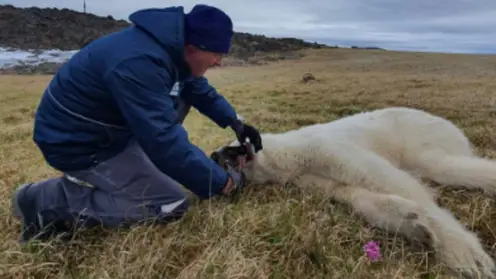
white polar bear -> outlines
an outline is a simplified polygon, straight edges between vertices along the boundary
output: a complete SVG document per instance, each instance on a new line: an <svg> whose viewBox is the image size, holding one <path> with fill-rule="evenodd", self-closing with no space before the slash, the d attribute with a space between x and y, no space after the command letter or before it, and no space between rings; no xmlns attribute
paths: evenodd
<svg viewBox="0 0 496 279"><path fill-rule="evenodd" d="M326 123L312 125L282 133L262 133L264 148L242 167L248 182L257 184L274 183L284 184L289 183L306 190L317 190L338 202L349 204L371 224L394 233L398 232L410 238L426 242L434 248L440 260L456 271L460 271L469 277L475 277L479 274L486 278L496 278L496 267L494 261L484 250L476 236L466 228L447 210L436 203L432 190L422 183L419 178L429 179L442 184L463 187L480 188L491 194L496 194L496 162L475 156L469 141L462 131L446 119L412 108L394 107L356 114ZM223 147L214 152L218 158L233 148ZM239 145L235 140L229 146Z"/></svg>

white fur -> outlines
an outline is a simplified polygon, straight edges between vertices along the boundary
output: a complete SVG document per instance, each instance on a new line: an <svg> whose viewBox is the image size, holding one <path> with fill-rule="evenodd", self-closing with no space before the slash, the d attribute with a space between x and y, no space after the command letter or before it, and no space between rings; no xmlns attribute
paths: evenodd
<svg viewBox="0 0 496 279"><path fill-rule="evenodd" d="M454 270L460 270L471 277L476 277L479 273L488 278L496 278L494 271L496 267L492 259L484 250L476 236L462 225L449 211L438 206L430 189L416 177L428 179L447 185L482 189L492 194L496 193L496 162L474 156L468 138L454 125L445 119L416 109L397 107L356 114L327 123L317 124L282 133L266 133L262 135L264 149L256 154L254 160L243 168L249 182L258 184L273 182L281 184L291 183L307 190L319 190L319 194L326 194L337 201L349 204L371 224L395 232L427 242L434 247L440 259Z"/></svg>

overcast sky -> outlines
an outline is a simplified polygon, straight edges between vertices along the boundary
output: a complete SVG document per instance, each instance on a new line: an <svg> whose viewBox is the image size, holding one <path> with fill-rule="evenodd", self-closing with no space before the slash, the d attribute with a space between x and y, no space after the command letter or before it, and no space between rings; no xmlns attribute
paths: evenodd
<svg viewBox="0 0 496 279"><path fill-rule="evenodd" d="M418 0L414 1L400 0L306 0L267 0L218 0L206 1L202 3L218 6L232 16L236 31L255 33L278 37L287 36L334 45L342 45L377 46L393 50L411 50L476 53L496 53L496 0ZM87 0L87 12L105 16L110 14L116 18L127 19L128 15L138 9L168 5L183 5L188 12L197 1L185 0L180 1L166 0ZM0 4L11 4L21 7L31 6L68 8L83 11L83 0L0 0Z"/></svg>

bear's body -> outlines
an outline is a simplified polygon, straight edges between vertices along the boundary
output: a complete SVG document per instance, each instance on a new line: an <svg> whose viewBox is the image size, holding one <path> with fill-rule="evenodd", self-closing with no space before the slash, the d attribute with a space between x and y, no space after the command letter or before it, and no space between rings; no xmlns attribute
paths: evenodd
<svg viewBox="0 0 496 279"><path fill-rule="evenodd" d="M243 169L249 182L258 184L273 183L285 184L291 183L305 190L319 190L318 194L326 194L333 199L350 205L372 225L427 242L435 248L439 257L452 269L460 271L475 278L479 269L487 278L495 278L495 263L484 250L476 236L468 230L447 210L437 205L432 190L422 183L420 177L447 185L482 189L491 194L496 194L496 162L474 156L469 141L462 131L446 119L416 109L395 107L356 114L326 123L312 125L282 133L262 133L264 149L256 154L253 160L247 163ZM238 144L234 141L231 146Z"/></svg>

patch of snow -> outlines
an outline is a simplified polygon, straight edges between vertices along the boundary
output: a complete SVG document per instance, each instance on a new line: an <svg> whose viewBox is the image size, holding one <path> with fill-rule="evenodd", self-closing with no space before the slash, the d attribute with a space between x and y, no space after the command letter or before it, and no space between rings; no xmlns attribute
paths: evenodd
<svg viewBox="0 0 496 279"><path fill-rule="evenodd" d="M74 55L78 50L64 51L55 49L51 50L21 50L10 48L0 47L0 69L6 69L21 65L30 66L36 66L43 63L64 63Z"/></svg>

